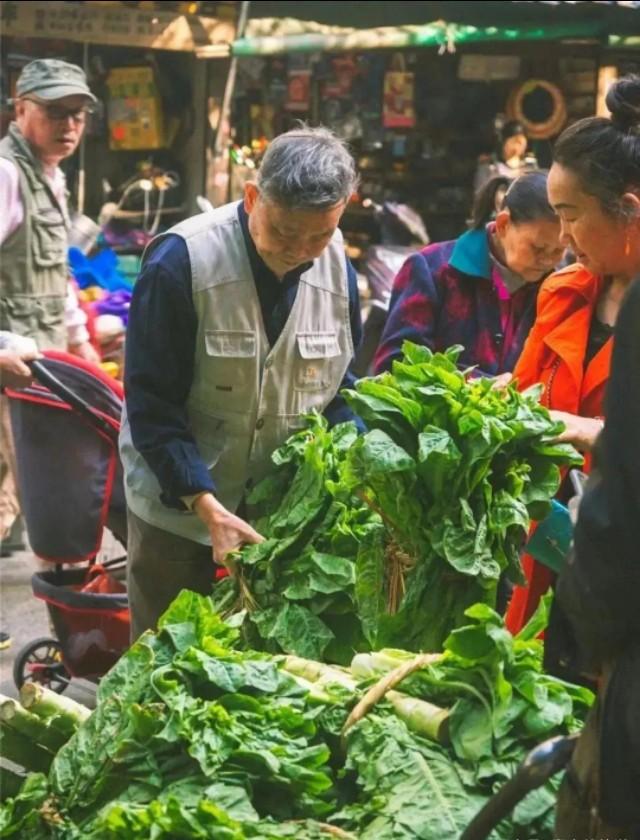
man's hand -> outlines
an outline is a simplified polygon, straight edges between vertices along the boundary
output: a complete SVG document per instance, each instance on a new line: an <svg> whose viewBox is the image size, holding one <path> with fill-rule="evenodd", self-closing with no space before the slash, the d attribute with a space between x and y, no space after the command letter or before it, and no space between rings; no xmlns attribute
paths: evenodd
<svg viewBox="0 0 640 840"><path fill-rule="evenodd" d="M26 388L33 382L33 376L26 362L37 359L41 356L36 350L19 353L3 348L0 352L0 386L12 388Z"/></svg>
<svg viewBox="0 0 640 840"><path fill-rule="evenodd" d="M584 452L590 452L595 444L597 438L603 428L604 424L601 419L583 417L565 412L555 410L551 410L549 414L554 421L564 423L566 428L556 439L557 442L568 442L573 444L580 450Z"/></svg>
<svg viewBox="0 0 640 840"><path fill-rule="evenodd" d="M69 345L69 352L88 362L99 365L101 361L100 355L89 341L88 341L77 344Z"/></svg>
<svg viewBox="0 0 640 840"><path fill-rule="evenodd" d="M194 502L193 509L206 525L211 535L213 558L216 563L232 568L233 564L229 555L246 544L253 544L263 542L264 538L247 523L242 519L229 511L210 493L204 493Z"/></svg>

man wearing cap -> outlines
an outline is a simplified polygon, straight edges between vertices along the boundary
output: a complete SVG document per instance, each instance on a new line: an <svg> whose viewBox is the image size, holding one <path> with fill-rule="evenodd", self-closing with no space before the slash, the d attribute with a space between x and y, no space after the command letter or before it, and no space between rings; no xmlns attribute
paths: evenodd
<svg viewBox="0 0 640 840"><path fill-rule="evenodd" d="M69 279L67 256L69 222L64 175L58 165L75 151L82 137L88 107L96 101L87 84L85 75L80 67L55 59L38 59L25 66L17 82L15 104L16 117L0 144L0 328L33 339L41 350L50 349L67 350L96 363L99 357L89 341L84 314L80 309ZM10 469L4 456L0 461L0 541L6 536L18 514L18 505ZM6 406L0 406L3 440L9 435Z"/></svg>

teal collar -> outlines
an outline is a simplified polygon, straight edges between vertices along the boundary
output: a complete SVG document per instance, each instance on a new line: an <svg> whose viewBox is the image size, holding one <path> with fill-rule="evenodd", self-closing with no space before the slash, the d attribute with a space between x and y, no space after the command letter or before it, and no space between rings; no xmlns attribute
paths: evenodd
<svg viewBox="0 0 640 840"><path fill-rule="evenodd" d="M456 240L449 262L452 267L464 274L474 276L491 279L491 265L488 236L486 228L470 230L464 233Z"/></svg>

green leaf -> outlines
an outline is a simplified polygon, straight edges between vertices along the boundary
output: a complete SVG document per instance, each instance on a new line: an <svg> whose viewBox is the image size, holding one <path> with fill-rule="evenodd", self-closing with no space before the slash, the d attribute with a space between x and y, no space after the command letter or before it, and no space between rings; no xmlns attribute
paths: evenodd
<svg viewBox="0 0 640 840"><path fill-rule="evenodd" d="M519 641L524 642L537 637L545 630L548 625L551 605L553 598L553 593L549 592L542 596L535 611L528 621L515 637Z"/></svg>
<svg viewBox="0 0 640 840"><path fill-rule="evenodd" d="M383 528L379 527L366 539L359 545L356 560L356 573L355 592L357 613L361 620L364 633L372 648L376 648L378 644L378 637L380 616L386 611L385 594L385 544Z"/></svg>
<svg viewBox="0 0 640 840"><path fill-rule="evenodd" d="M451 742L457 756L470 761L477 761L482 758L493 754L493 722L491 713L489 708L465 698L458 701L452 709L449 724Z"/></svg>
<svg viewBox="0 0 640 840"><path fill-rule="evenodd" d="M418 451L419 473L434 498L438 497L445 489L447 482L453 479L462 458L462 454L449 434L445 431L428 425L418 437Z"/></svg>
<svg viewBox="0 0 640 840"><path fill-rule="evenodd" d="M306 608L300 605L287 602L280 608L273 608L252 614L251 618L263 639L273 639L285 653L294 654L305 658L321 660L324 650L333 638L333 634L323 622Z"/></svg>
<svg viewBox="0 0 640 840"><path fill-rule="evenodd" d="M361 801L363 805L354 812L358 823L358 837L362 840L373 840L377 838L456 838L483 804L484 798L465 788L454 764L446 752L422 739L411 735L404 724L392 718L387 720L369 716L357 726L349 738L348 765L357 770L359 783L362 787Z"/></svg>
<svg viewBox="0 0 640 840"><path fill-rule="evenodd" d="M253 689L266 693L275 693L278 689L281 678L279 671L273 662L262 658L253 659L248 657L229 659L224 659L219 656L207 654L204 650L192 648L176 661L178 666L192 674L200 674L205 677L208 683L223 692L236 692L248 689Z"/></svg>
<svg viewBox="0 0 640 840"><path fill-rule="evenodd" d="M382 473L403 472L415 470L415 461L406 451L396 444L384 431L374 430L359 438L351 453L357 453L359 467L367 477Z"/></svg>
<svg viewBox="0 0 640 840"><path fill-rule="evenodd" d="M300 561L300 567L293 570L295 576L293 581L283 592L284 596L291 600L303 600L311 598L316 593L332 594L338 592L351 591L355 582L355 568L352 561L335 555L312 551Z"/></svg>
<svg viewBox="0 0 640 840"><path fill-rule="evenodd" d="M192 625L194 638L200 643L207 636L231 641L238 637L237 631L229 627L220 617L216 611L211 598L203 596L189 590L182 590L163 614L158 621L158 629L162 630L167 626L190 623Z"/></svg>

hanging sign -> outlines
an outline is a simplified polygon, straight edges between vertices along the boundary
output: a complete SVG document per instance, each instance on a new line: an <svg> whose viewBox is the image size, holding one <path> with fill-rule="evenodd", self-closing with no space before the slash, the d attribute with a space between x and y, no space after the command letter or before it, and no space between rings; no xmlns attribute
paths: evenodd
<svg viewBox="0 0 640 840"><path fill-rule="evenodd" d="M292 111L308 111L310 107L311 70L296 70L289 72L288 79L286 109Z"/></svg>
<svg viewBox="0 0 640 840"><path fill-rule="evenodd" d="M414 74L410 72L387 71L384 77L383 108L383 125L387 128L409 128L415 126L414 94Z"/></svg>
<svg viewBox="0 0 640 840"><path fill-rule="evenodd" d="M0 27L3 37L15 36L20 37L58 39L94 43L173 50L192 51L205 45L219 45L228 53L230 44L236 35L234 22L209 17L180 15L161 9L130 9L123 5L61 2L11 2L7 0L0 3Z"/></svg>

